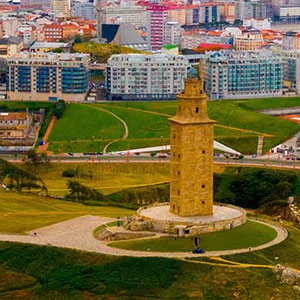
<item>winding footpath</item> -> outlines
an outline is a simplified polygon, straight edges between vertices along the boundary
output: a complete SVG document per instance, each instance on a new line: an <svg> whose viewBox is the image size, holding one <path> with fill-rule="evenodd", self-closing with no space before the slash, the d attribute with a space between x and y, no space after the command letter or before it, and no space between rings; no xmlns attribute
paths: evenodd
<svg viewBox="0 0 300 300"><path fill-rule="evenodd" d="M114 143L118 142L118 141L127 139L129 134L128 126L127 126L126 122L117 115L114 113L108 110L101 107L91 105L87 105L90 107L97 110L107 113L111 115L115 118L122 123L124 129L124 133L122 137L118 139L116 139L110 142L104 147L103 152L105 154L107 153L107 149Z"/></svg>
<svg viewBox="0 0 300 300"><path fill-rule="evenodd" d="M99 226L115 220L110 218L87 215L38 229L29 233L29 235L12 235L0 234L0 241L4 241L54 246L58 247L74 249L91 252L95 252L109 255L122 256L145 257L156 257L181 258L188 258L205 256L206 257L212 257L235 254L249 252L249 248L243 249L216 251L209 251L203 254L194 254L187 252L152 252L125 250L110 247L105 244L107 243L97 240L93 235L93 231ZM287 231L283 227L267 223L262 223L276 230L277 234L276 238L265 244L252 248L251 251L254 251L264 249L280 243L286 239L288 235Z"/></svg>

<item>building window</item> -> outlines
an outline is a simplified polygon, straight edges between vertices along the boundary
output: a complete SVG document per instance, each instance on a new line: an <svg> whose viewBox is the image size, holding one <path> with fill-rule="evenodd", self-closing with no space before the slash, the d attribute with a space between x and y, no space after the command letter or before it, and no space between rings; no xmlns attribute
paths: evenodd
<svg viewBox="0 0 300 300"><path fill-rule="evenodd" d="M202 200L202 204L205 204L205 202L206 201Z"/></svg>
<svg viewBox="0 0 300 300"><path fill-rule="evenodd" d="M178 176L180 176L180 171L178 171Z"/></svg>
<svg viewBox="0 0 300 300"><path fill-rule="evenodd" d="M202 186L203 190L205 187L204 183Z"/></svg>
<svg viewBox="0 0 300 300"><path fill-rule="evenodd" d="M205 154L205 150L202 150L202 154Z"/></svg>
<svg viewBox="0 0 300 300"><path fill-rule="evenodd" d="M199 113L199 107L196 107L196 113Z"/></svg>

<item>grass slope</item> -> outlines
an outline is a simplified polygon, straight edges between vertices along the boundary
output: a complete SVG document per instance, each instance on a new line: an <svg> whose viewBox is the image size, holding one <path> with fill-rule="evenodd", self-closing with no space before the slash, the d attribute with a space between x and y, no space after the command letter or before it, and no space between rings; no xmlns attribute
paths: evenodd
<svg viewBox="0 0 300 300"><path fill-rule="evenodd" d="M268 242L274 239L277 235L275 230L265 225L254 222L248 221L243 225L229 230L225 230L218 232L206 234L200 236L200 247L208 251L236 249L254 247ZM137 240L133 241L124 241L111 243L110 246L123 249L144 251L173 252L180 252L184 251L189 252L194 249L194 238L179 238L175 240L174 238L166 237L167 238Z"/></svg>
<svg viewBox="0 0 300 300"><path fill-rule="evenodd" d="M67 190L66 183L71 178L61 177L63 171L69 169L78 169L80 175L71 179L78 181L87 186L98 190L105 194L116 192L122 189L140 186L145 186L159 183L169 181L169 166L164 164L152 164L146 163L126 164L122 163L106 164L96 164L88 163L84 164L80 163L68 163L62 164L54 163L47 167L41 166L37 171L37 175L43 178L43 180L48 188L49 194L52 195L62 196L66 194Z"/></svg>
<svg viewBox="0 0 300 300"><path fill-rule="evenodd" d="M15 233L21 233L45 226L88 214L111 217L126 216L130 215L134 212L127 209L112 207L89 206L85 205L47 198L43 198L36 195L26 195L13 192L6 192L0 189L0 232Z"/></svg>
<svg viewBox="0 0 300 300"><path fill-rule="evenodd" d="M129 132L128 138L112 144L108 150L113 151L160 145L169 143L169 123L168 118L176 113L177 102L173 101L161 102L114 102L102 104L94 104L86 106L73 104L68 106L65 116L55 125L53 133L50 138L50 150L58 151L62 140L65 152L101 151L109 141L121 137L123 131L120 122L112 116L99 110L103 108L112 112L125 121L128 126ZM246 154L256 153L258 136L266 134L263 151L266 151L289 138L299 130L299 126L291 122L275 117L261 114L256 110L275 108L285 108L300 105L300 98L269 98L265 99L238 100L226 101L208 101L208 115L223 127L215 127L215 139L226 145ZM101 123L98 118L105 120Z"/></svg>
<svg viewBox="0 0 300 300"><path fill-rule="evenodd" d="M88 106L75 104L67 104L65 112L62 118L57 121L49 138L50 145L49 150L56 151L57 153L62 143L64 152L102 151L104 146L114 139L119 138L123 135L124 130L122 124L115 118L109 114L92 108Z"/></svg>
<svg viewBox="0 0 300 300"><path fill-rule="evenodd" d="M91 55L92 60L94 60L101 63L106 63L110 56L114 54L118 54L139 53L145 53L147 52L140 51L129 47L125 47L110 43L108 44L102 44L95 42L85 42L81 43L76 43L73 47L74 52L85 53L87 53Z"/></svg>
<svg viewBox="0 0 300 300"><path fill-rule="evenodd" d="M0 292L1 300L19 299L28 300L38 299L43 300L61 300L65 299L86 300L144 300L148 299L181 300L231 300L236 299L259 300L274 299L295 300L298 296L292 287L279 284L271 269L244 269L196 264L181 261L162 258L127 258L107 256L91 253L86 253L52 247L46 247L8 243L0 243L0 262L2 286L6 286L6 292ZM20 278L18 284L11 285L11 274Z"/></svg>

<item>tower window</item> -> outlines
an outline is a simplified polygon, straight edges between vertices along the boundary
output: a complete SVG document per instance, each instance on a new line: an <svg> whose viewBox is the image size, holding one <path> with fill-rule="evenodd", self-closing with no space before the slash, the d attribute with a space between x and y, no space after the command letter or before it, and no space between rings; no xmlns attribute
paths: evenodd
<svg viewBox="0 0 300 300"><path fill-rule="evenodd" d="M181 112L181 106L179 106L179 112Z"/></svg>
<svg viewBox="0 0 300 300"><path fill-rule="evenodd" d="M196 113L199 113L199 107L196 107Z"/></svg>
<svg viewBox="0 0 300 300"><path fill-rule="evenodd" d="M180 154L178 154L178 158L180 158Z"/></svg>
<svg viewBox="0 0 300 300"><path fill-rule="evenodd" d="M180 195L180 191L178 189L178 197Z"/></svg>
<svg viewBox="0 0 300 300"><path fill-rule="evenodd" d="M176 137L176 134L173 135L174 141Z"/></svg>
<svg viewBox="0 0 300 300"><path fill-rule="evenodd" d="M205 154L205 150L202 150L202 154Z"/></svg>
<svg viewBox="0 0 300 300"><path fill-rule="evenodd" d="M178 171L178 176L180 176L180 171Z"/></svg>
<svg viewBox="0 0 300 300"><path fill-rule="evenodd" d="M205 204L205 201L202 200L202 204Z"/></svg>
<svg viewBox="0 0 300 300"><path fill-rule="evenodd" d="M205 185L203 183L202 188L205 188Z"/></svg>

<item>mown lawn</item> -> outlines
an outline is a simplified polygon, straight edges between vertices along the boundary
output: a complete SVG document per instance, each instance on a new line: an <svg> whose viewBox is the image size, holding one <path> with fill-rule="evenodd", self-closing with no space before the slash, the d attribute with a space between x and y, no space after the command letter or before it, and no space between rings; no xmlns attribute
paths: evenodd
<svg viewBox="0 0 300 300"><path fill-rule="evenodd" d="M299 295L291 286L283 285L278 282L272 270L259 268L239 268L205 265L163 258L138 258L106 256L94 253L88 253L52 247L46 247L8 243L0 243L0 263L1 277L0 296L1 300L21 299L28 300L61 300L65 299L86 300L144 300L148 299L181 300L231 300L236 299L259 300L273 299L284 300L295 300ZM288 248L285 253L290 253Z"/></svg>
<svg viewBox="0 0 300 300"><path fill-rule="evenodd" d="M62 118L57 121L52 131L49 139L50 145L49 150L57 152L62 144L64 152L102 151L103 147L112 140L122 137L124 129L120 121L119 121L111 115L102 111L94 109L86 105L76 104L68 104Z"/></svg>
<svg viewBox="0 0 300 300"><path fill-rule="evenodd" d="M286 222L284 224L289 233L289 235L287 239L281 243L272 247L256 252L226 256L224 258L238 262L245 261L256 264L275 264L275 257L278 263L295 268L300 270L300 259L299 261L300 253L300 225Z"/></svg>
<svg viewBox="0 0 300 300"><path fill-rule="evenodd" d="M244 153L255 153L257 148L257 138L260 133L273 135L273 137L266 137L264 141L264 151L268 150L281 142L286 140L299 130L299 126L291 122L274 117L261 114L257 110L276 108L284 108L298 106L300 105L300 98L265 98L261 99L239 100L213 101L208 101L208 113L211 119L217 121L217 124L220 124L241 129L241 132L224 128L215 128L215 139L226 145ZM110 104L113 106L121 106L135 109L153 111L159 113L173 115L176 113L177 101L167 102L116 102ZM243 130L255 131L257 133L245 132Z"/></svg>
<svg viewBox="0 0 300 300"><path fill-rule="evenodd" d="M275 230L265 225L251 221L247 221L244 225L229 230L225 230L218 232L206 234L200 236L200 245L198 246L208 251L236 249L254 247L266 243L274 239L277 234ZM165 237L167 238L137 240L133 241L124 241L111 243L110 246L130 250L150 251L167 252L180 252L184 251L189 252L194 249L194 238L179 238L175 239L171 237Z"/></svg>
<svg viewBox="0 0 300 300"><path fill-rule="evenodd" d="M66 201L40 197L38 195L30 194L22 194L15 192L6 192L0 189L0 232L11 233L22 233L45 226L63 221L84 215L97 215L109 217L127 216L132 215L134 211L117 207L95 206L90 206Z"/></svg>
<svg viewBox="0 0 300 300"><path fill-rule="evenodd" d="M107 151L114 151L167 144L169 143L169 123L168 118L176 113L177 101L161 102L112 102L97 104L82 105L74 104L68 105L64 116L56 124L50 138L50 150L57 152L62 145L64 152L101 151L111 141L122 137L124 130L120 121L101 109L107 110L115 114L125 121L129 130L129 138L113 143ZM229 101L208 101L208 113L211 119L216 120L218 124L226 127L215 126L215 139L236 150L246 154L256 153L258 136L265 134L264 145L264 152L289 138L299 130L299 126L292 122L275 117L261 114L257 110L272 108L284 108L300 105L300 98L278 98L268 99L235 100Z"/></svg>

